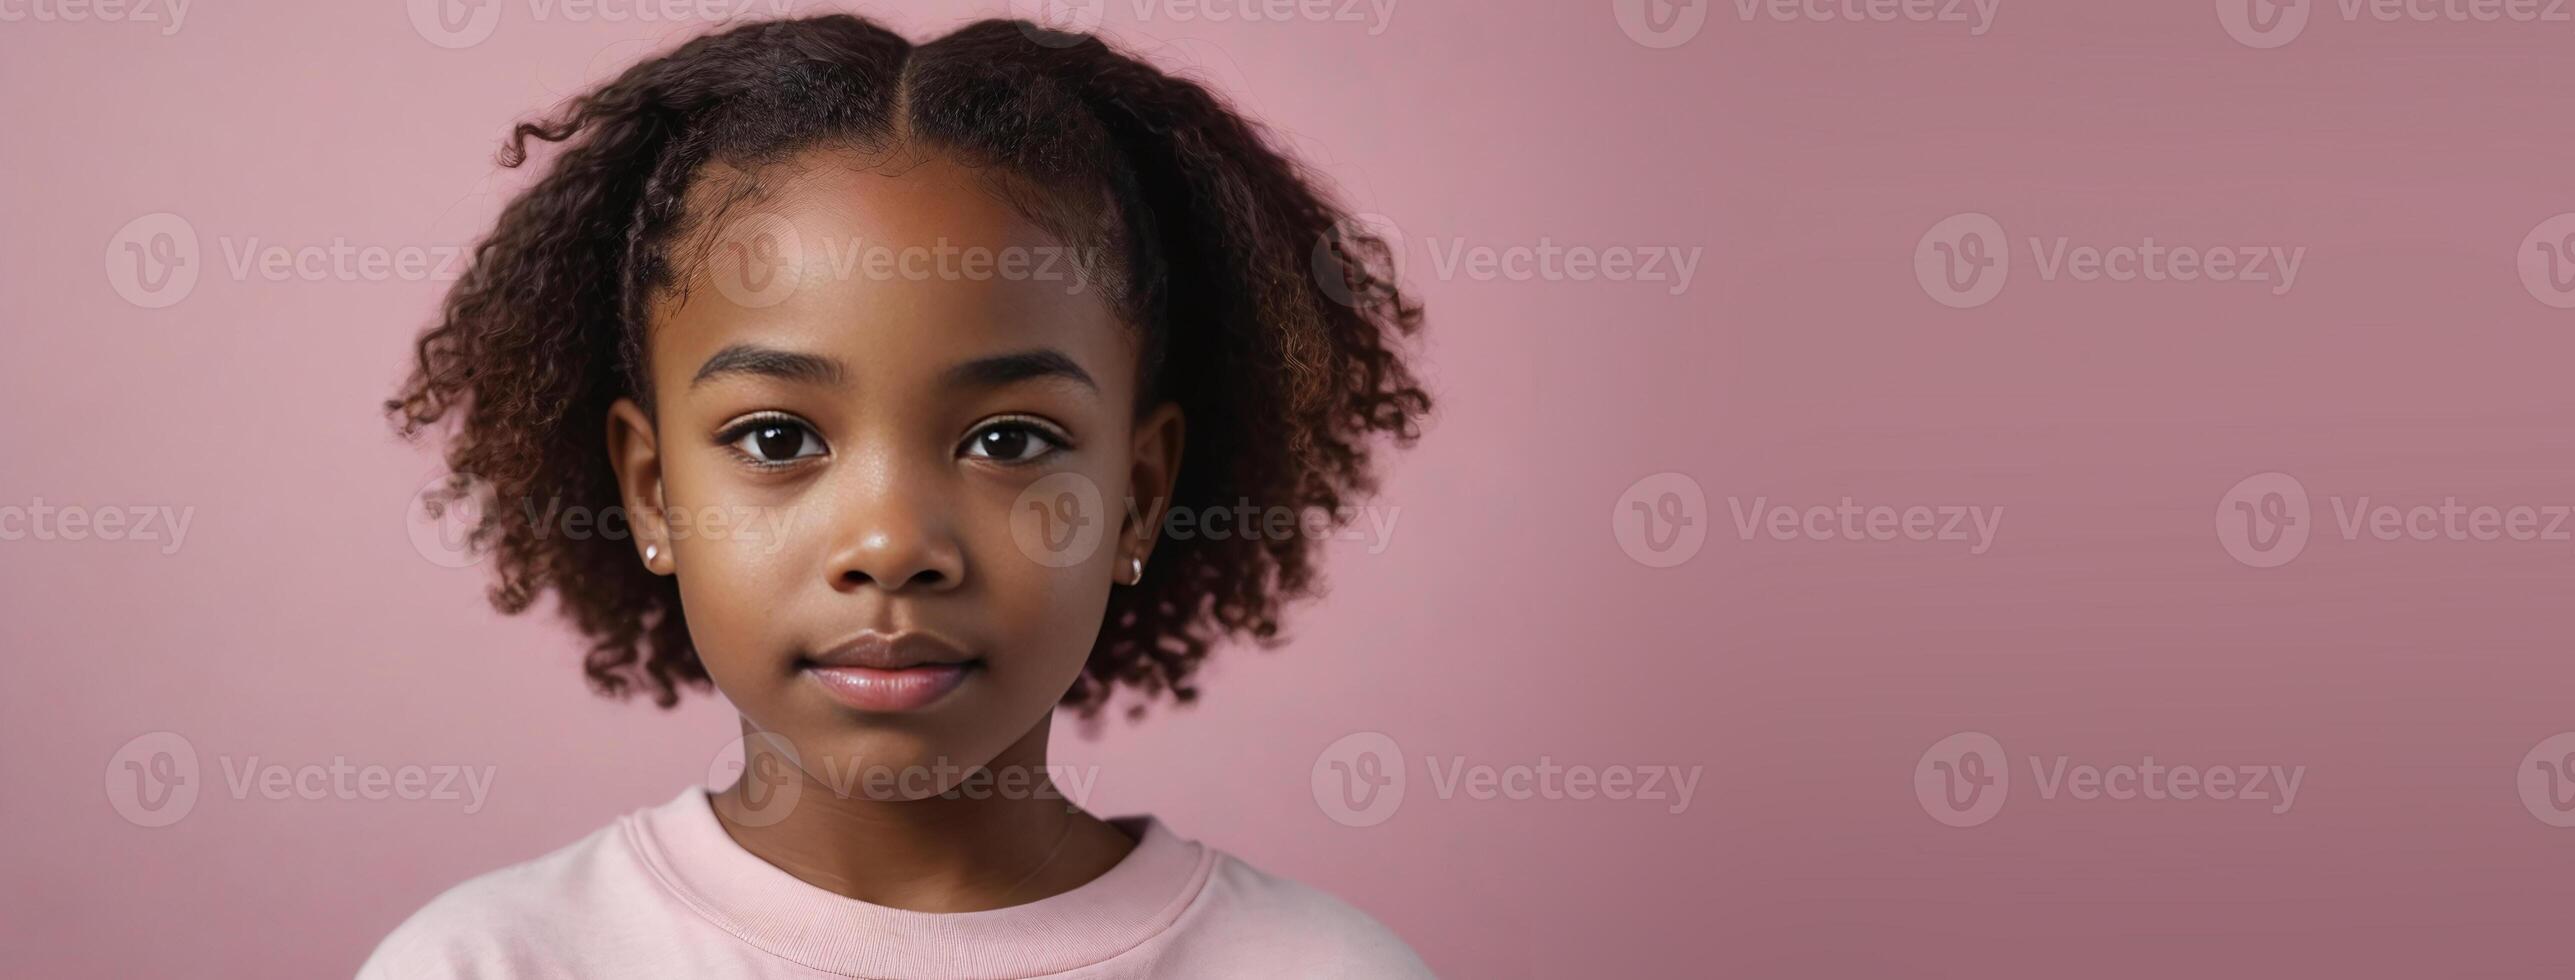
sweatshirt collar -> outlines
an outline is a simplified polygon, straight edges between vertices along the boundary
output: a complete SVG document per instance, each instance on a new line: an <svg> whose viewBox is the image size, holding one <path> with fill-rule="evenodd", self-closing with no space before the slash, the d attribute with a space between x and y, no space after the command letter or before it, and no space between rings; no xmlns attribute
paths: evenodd
<svg viewBox="0 0 2575 980"><path fill-rule="evenodd" d="M1098 963L1126 951L1170 927L1200 891L1211 872L1213 853L1197 842L1178 837L1150 814L1110 818L1110 822L1139 841L1126 857L1098 878L1063 893L1002 909L957 913L928 913L885 907L839 895L799 879L742 848L718 823L706 787L691 786L667 804L640 811L625 821L630 839L646 864L683 902L741 940L809 968L855 977L909 977L965 980L1050 974Z"/></svg>

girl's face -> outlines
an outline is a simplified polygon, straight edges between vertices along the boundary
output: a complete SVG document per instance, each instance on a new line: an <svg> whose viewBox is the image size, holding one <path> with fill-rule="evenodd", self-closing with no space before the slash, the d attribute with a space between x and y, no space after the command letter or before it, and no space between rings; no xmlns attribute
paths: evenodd
<svg viewBox="0 0 2575 980"><path fill-rule="evenodd" d="M711 679L756 728L786 736L805 771L849 796L916 798L942 792L1029 736L1038 740L1099 635L1110 591L1151 544L1152 519L1177 469L1182 425L1172 405L1137 416L1137 340L1064 246L993 195L978 174L939 155L882 171L838 154L815 153L780 167L767 195L736 205L717 222L703 260L684 265L685 289L656 303L648 348L659 424L627 400L608 419L611 453L640 550L655 544L654 571L676 575L690 633Z"/></svg>

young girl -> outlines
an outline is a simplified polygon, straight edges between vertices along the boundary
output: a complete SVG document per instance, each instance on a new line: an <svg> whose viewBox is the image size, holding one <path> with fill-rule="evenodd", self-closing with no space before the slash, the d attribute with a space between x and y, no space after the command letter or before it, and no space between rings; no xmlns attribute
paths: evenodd
<svg viewBox="0 0 2575 980"><path fill-rule="evenodd" d="M682 689L715 687L742 715L744 775L717 792L695 786L543 858L469 880L431 902L381 942L363 977L1377 977L1428 973L1403 942L1353 907L1203 846L1145 815L1102 819L1069 804L1045 774L1050 718L1059 705L1092 717L1118 692L1185 703L1211 644L1275 638L1282 603L1311 591L1318 537L1269 522L1230 533L1158 534L1167 516L1230 516L1242 505L1339 515L1372 485L1371 445L1412 440L1430 403L1399 350L1421 314L1389 281L1387 245L1359 232L1247 123L1205 90L1082 37L1013 22L981 22L920 46L854 16L741 25L637 65L546 121L517 126L503 162L523 164L529 140L563 144L544 177L512 202L418 345L416 372L388 408L407 437L448 419L453 484L495 494L475 538L496 557L495 603L516 614L550 591L592 644L585 670L600 691L674 704ZM526 516L581 511L629 515L616 533L569 534Z"/></svg>

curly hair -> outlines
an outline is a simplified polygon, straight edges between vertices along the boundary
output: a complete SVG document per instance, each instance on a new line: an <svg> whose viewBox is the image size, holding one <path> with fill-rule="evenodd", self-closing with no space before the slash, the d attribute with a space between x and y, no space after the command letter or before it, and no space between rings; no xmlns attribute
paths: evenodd
<svg viewBox="0 0 2575 980"><path fill-rule="evenodd" d="M429 497L433 512L479 486L501 501L554 501L613 515L620 500L601 422L617 398L634 397L651 412L644 353L651 300L684 282L684 235L709 219L689 213L690 187L714 166L751 171L812 147L932 146L1054 202L1011 201L1055 233L1112 243L1113 305L1142 338L1143 399L1177 401L1189 422L1172 508L1224 507L1243 499L1346 517L1345 501L1377 489L1371 450L1381 436L1409 446L1432 405L1401 351L1423 314L1395 281L1391 246L1327 200L1301 168L1214 94L1090 38L1016 21L984 20L919 46L858 16L835 15L749 23L695 39L633 67L540 120L516 125L499 155L503 167L526 165L531 141L561 146L542 176L509 203L415 346L412 372L384 409L405 440L447 419L446 483ZM1103 628L1064 703L1089 720L1121 686L1153 699L1194 700L1193 676L1213 645L1232 637L1274 646L1284 605L1318 589L1318 540L1302 535L1167 539L1142 583L1114 593ZM595 690L615 698L642 692L665 709L709 681L687 630L676 582L643 569L617 534L551 535L521 508L491 507L472 528L468 544L494 556L493 605L520 614L548 590L590 644L583 666Z"/></svg>

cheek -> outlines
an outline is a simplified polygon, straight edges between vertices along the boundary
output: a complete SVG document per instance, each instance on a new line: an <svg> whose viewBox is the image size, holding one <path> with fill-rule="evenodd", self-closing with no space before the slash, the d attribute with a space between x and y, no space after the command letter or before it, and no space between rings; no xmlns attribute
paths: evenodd
<svg viewBox="0 0 2575 980"><path fill-rule="evenodd" d="M1067 684L1078 674L1100 630L1112 588L1116 522L1114 512L1106 516L1108 531L1098 536L1098 544L1065 565L1066 554L1048 551L1042 542L1048 531L1017 486L980 503L962 531L968 547L969 576L977 612L1000 654L1012 658L1028 676Z"/></svg>
<svg viewBox="0 0 2575 980"><path fill-rule="evenodd" d="M731 677L761 670L773 654L770 637L778 597L787 595L799 576L818 573L812 556L797 553L805 540L795 511L761 499L736 499L721 474L705 473L689 462L675 461L665 473L666 518L677 563L682 606L701 659L722 688Z"/></svg>

